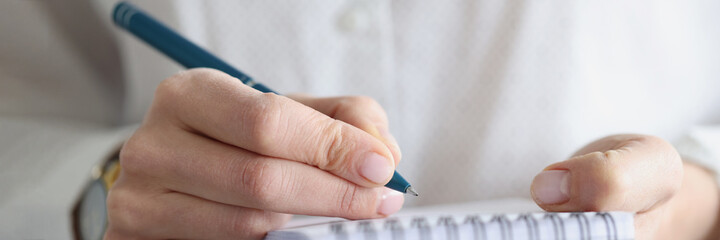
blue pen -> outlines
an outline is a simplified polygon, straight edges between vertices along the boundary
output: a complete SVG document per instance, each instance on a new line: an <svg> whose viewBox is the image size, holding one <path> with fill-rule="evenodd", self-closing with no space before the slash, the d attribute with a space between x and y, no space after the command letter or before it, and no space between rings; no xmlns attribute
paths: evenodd
<svg viewBox="0 0 720 240"><path fill-rule="evenodd" d="M262 92L276 92L261 84L256 82L250 77L220 59L207 51L189 41L139 9L131 4L124 2L120 2L115 7L113 13L113 19L115 24L133 34L180 64L187 68L197 68L201 67L217 69L237 78L245 84L254 88ZM396 170L391 179L385 186L392 189L405 193L409 193L418 196L417 192L410 185Z"/></svg>

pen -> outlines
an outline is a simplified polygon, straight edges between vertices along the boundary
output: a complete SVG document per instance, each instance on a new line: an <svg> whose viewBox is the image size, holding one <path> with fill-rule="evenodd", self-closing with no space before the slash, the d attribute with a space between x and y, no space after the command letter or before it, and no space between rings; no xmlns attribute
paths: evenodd
<svg viewBox="0 0 720 240"><path fill-rule="evenodd" d="M269 92L279 94L260 83L255 82L252 78L200 47L191 42L178 34L136 7L126 2L120 2L115 7L112 14L113 20L115 24L131 33L178 63L187 68L197 68L201 67L217 69L237 78L245 84L253 88L262 92ZM395 171L391 179L385 186L403 193L408 193L418 197L418 194L406 180L396 171Z"/></svg>

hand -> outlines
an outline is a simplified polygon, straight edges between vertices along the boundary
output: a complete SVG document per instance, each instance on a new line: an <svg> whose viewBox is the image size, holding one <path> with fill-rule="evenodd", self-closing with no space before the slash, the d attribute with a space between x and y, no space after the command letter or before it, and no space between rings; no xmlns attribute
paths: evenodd
<svg viewBox="0 0 720 240"><path fill-rule="evenodd" d="M691 165L683 165L681 158L672 145L657 137L638 135L613 135L593 142L578 151L568 160L550 165L542 172L536 176L531 187L531 193L536 203L545 210L557 212L578 211L625 211L637 213L635 219L636 239L699 239L707 236L717 215L718 195L717 187L708 172ZM692 211L692 204L701 209Z"/></svg>
<svg viewBox="0 0 720 240"><path fill-rule="evenodd" d="M380 106L369 98L359 97L326 98L322 99L298 96L300 103L283 96L262 93L244 85L237 79L216 70L196 69L180 73L162 82L156 92L154 102L143 123L120 151L121 174L108 195L109 226L105 239L139 238L144 239L260 239L267 231L282 226L292 214L334 216L354 219L382 217L396 212L403 205L403 196L382 186L389 181L400 158L399 148L389 134L385 114Z"/></svg>

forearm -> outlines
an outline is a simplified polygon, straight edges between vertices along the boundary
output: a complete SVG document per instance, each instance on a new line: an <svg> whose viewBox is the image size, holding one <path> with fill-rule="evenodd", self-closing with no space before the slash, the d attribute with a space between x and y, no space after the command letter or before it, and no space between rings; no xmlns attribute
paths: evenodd
<svg viewBox="0 0 720 240"><path fill-rule="evenodd" d="M675 197L668 204L672 205L667 210L672 212L664 216L668 216L661 225L657 236L663 236L663 239L720 239L720 233L718 230L720 207L720 195L714 174L706 169L692 163L684 162L684 174L682 187Z"/></svg>

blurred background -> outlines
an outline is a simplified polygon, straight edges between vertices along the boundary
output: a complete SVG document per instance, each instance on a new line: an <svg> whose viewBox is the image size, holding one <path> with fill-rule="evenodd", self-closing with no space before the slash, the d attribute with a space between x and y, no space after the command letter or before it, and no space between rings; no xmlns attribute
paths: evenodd
<svg viewBox="0 0 720 240"><path fill-rule="evenodd" d="M529 197L529 185L533 176L549 163L560 161L586 142L609 133L626 132L649 133L674 141L695 127L720 123L720 45L720 1L569 1L549 2L527 1L449 1L435 2L362 0L344 1L219 1L131 1L174 29L280 93L301 92L319 96L366 95L375 98L388 112L391 129L403 150L403 161L397 169L424 194L423 198L408 199L407 206L414 206L513 197ZM183 68L111 24L111 12L116 0L0 0L0 239L70 239L70 210L90 178L91 169L112 155L139 124L152 101L155 85ZM460 181L470 181L476 190L460 192L442 187ZM460 166L464 172L443 176L448 165Z"/></svg>

